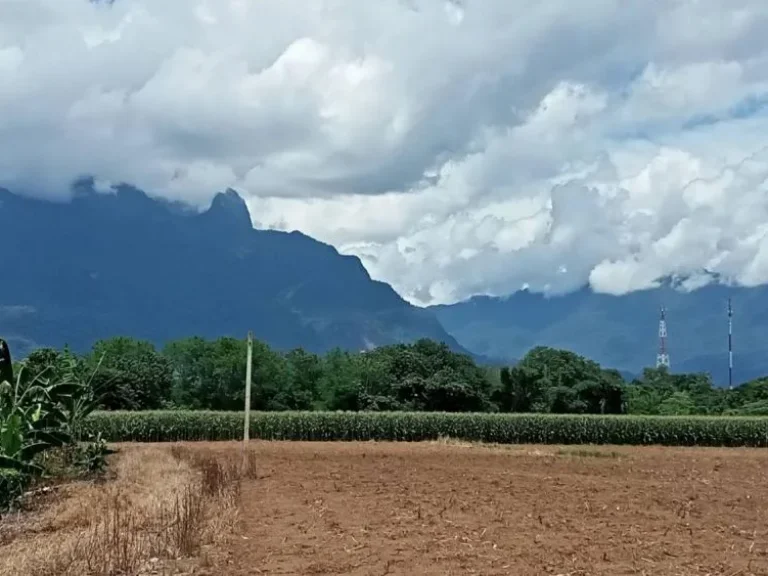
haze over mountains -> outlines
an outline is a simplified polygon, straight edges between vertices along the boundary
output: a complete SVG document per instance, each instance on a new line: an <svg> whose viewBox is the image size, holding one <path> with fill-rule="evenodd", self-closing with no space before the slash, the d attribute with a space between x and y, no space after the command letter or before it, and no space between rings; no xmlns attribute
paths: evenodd
<svg viewBox="0 0 768 576"><path fill-rule="evenodd" d="M47 343L87 344L95 337L128 332L157 341L192 334L242 334L249 327L279 348L302 345L318 352L336 344L355 349L426 335L514 359L536 343L570 348L631 373L655 361L659 304L668 305L672 369L714 369L720 383L725 365L725 291L717 287L682 295L651 290L659 278L682 278L702 286L702 270L739 286L768 286L768 3L764 0L677 0L673 2L482 0L415 0L361 4L352 0L258 2L4 0L0 6L0 186L23 196L68 201L72 182L90 174L101 193L125 182L167 202L154 202L126 186L118 195L96 196L83 185L73 204L48 205L5 195L0 213L5 249L0 297L0 330L14 330L18 348ZM737 381L766 371L760 346L766 299L762 287L734 291ZM526 285L534 293L498 300L472 296L512 294ZM232 194L213 198L214 191L237 190L251 213ZM549 300L537 294L570 294Z"/></svg>
<svg viewBox="0 0 768 576"><path fill-rule="evenodd" d="M495 358L512 362L536 344L570 349L623 372L636 374L655 360L659 309L662 304L668 309L669 345L674 371L710 371L718 384L727 383L727 297L734 299L737 382L768 374L768 358L762 351L762 328L768 321L768 288L730 288L714 284L690 293L679 292L668 282L660 289L633 292L623 296L599 295L586 288L554 298L522 291L507 298L475 297L457 304L418 308L403 300L388 284L372 280L357 257L340 255L336 249L300 233L253 229L246 204L234 190L216 195L209 210L200 213L184 205L152 199L137 189L125 185L108 194L95 192L90 181L79 182L72 202L56 203L19 196L0 189L0 227L6 239L0 297L0 330L22 355L38 345L69 346L84 350L99 338L128 335L161 343L186 336L242 336L248 329L277 349L300 347L321 353L335 346L355 350L425 337L447 342L453 349L471 352L480 362Z"/></svg>
<svg viewBox="0 0 768 576"><path fill-rule="evenodd" d="M88 349L96 339L125 334L159 343L195 335L209 337L228 335L243 337L248 330L278 349L300 347L320 353L336 346L353 350L427 337L447 342L452 348L464 351L442 328L432 313L405 302L389 285L371 279L357 257L340 255L333 247L296 232L254 230L245 202L233 191L216 195L209 210L199 214L180 205L152 199L140 191L124 185L111 194L96 193L91 182L81 182L71 203L55 203L18 196L0 188L0 226L5 242L0 300L0 332L22 355L37 346L70 346L77 350Z"/></svg>
<svg viewBox="0 0 768 576"><path fill-rule="evenodd" d="M709 372L718 386L728 384L727 298L733 298L734 348L734 384L768 375L768 356L765 352L765 327L768 323L768 287L742 288L712 284L691 292L680 291L668 280L661 288L633 292L620 296L596 293L586 288L561 296L551 297L520 291L507 298L475 297L459 304L431 307L445 328L464 345L478 353L517 359L533 345L544 345L569 349L626 373L637 374L645 367L654 365L658 346L659 311L662 305L667 309L668 347L673 372Z"/></svg>

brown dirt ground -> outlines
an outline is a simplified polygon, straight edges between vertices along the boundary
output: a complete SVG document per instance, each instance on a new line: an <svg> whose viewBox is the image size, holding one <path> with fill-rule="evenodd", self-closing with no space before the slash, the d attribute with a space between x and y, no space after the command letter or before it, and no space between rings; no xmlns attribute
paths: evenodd
<svg viewBox="0 0 768 576"><path fill-rule="evenodd" d="M251 442L257 478L243 478L240 507L234 533L204 548L199 558L147 574L177 573L217 576L274 575L509 575L615 576L768 575L768 450L526 446L484 446L449 441L417 444ZM77 535L77 524L64 513L82 511L84 501L93 501L93 487L83 487L30 520L39 530L25 530L0 547L0 568L8 557L19 557L22 548L47 554L40 538L51 543ZM117 464L127 486L139 495L144 484L169 487L165 471L173 445L120 445ZM193 443L188 448L233 458L241 446L234 443Z"/></svg>
<svg viewBox="0 0 768 576"><path fill-rule="evenodd" d="M259 574L440 575L466 574L649 575L728 575L768 574L768 452L759 450L642 448L491 447L454 443L394 444L376 443L257 443L252 443L260 464L260 478L244 486L240 534L233 539L228 576Z"/></svg>

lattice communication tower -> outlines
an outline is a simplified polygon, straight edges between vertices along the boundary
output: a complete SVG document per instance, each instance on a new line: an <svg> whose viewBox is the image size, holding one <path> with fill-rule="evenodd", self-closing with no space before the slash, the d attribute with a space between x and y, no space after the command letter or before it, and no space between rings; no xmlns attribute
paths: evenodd
<svg viewBox="0 0 768 576"><path fill-rule="evenodd" d="M667 334L666 311L662 305L659 324L659 350L657 355L656 364L657 368L663 367L670 368L670 360L667 348Z"/></svg>

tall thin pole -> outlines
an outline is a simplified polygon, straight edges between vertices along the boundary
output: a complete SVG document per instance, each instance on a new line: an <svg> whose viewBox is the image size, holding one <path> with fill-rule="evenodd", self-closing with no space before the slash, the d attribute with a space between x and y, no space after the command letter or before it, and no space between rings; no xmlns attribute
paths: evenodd
<svg viewBox="0 0 768 576"><path fill-rule="evenodd" d="M253 336L251 331L249 331L247 337L247 357L246 372L245 395L245 405L244 409L245 413L244 422L244 446L249 442L250 422L251 393L252 375Z"/></svg>
<svg viewBox="0 0 768 576"><path fill-rule="evenodd" d="M665 308L662 305L661 309L658 334L659 338L659 348L657 356L656 365L657 369L663 367L670 369L670 360L667 348L667 335L666 312Z"/></svg>
<svg viewBox="0 0 768 576"><path fill-rule="evenodd" d="M729 361L729 388L733 388L733 358L732 335L733 326L732 323L732 304L730 296L728 302L728 339Z"/></svg>

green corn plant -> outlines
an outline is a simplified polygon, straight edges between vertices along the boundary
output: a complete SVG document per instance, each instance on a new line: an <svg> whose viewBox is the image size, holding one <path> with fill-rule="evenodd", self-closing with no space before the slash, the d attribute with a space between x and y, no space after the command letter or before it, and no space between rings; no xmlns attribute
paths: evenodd
<svg viewBox="0 0 768 576"><path fill-rule="evenodd" d="M660 416L515 414L412 412L254 412L251 417L251 437L268 440L419 441L448 437L474 441L508 444L540 443L549 444L603 444L693 446L735 446L768 447L768 418L746 417L664 417ZM95 411L85 421L85 428L91 433L100 433L109 442L153 442L164 441L229 440L242 438L243 414L236 412L184 411L110 412Z"/></svg>

